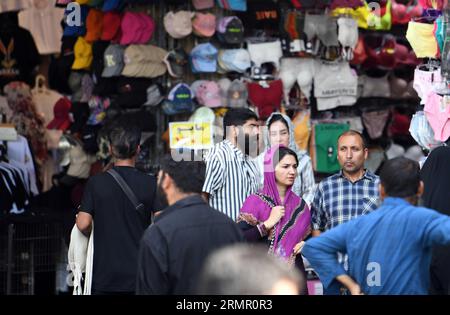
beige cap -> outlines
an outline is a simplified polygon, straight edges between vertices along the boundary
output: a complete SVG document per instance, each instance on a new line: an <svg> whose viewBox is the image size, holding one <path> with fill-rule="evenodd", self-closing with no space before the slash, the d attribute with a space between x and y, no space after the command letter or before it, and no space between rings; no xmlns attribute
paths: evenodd
<svg viewBox="0 0 450 315"><path fill-rule="evenodd" d="M159 47L151 45L131 45L124 51L124 60L125 66L122 72L122 75L130 77L143 77L154 78L163 75L167 70L167 66L163 61L168 52L165 50Z"/></svg>

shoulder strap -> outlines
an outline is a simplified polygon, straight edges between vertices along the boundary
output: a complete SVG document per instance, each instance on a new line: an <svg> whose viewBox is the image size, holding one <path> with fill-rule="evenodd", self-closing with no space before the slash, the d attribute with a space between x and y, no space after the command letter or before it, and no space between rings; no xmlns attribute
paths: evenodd
<svg viewBox="0 0 450 315"><path fill-rule="evenodd" d="M111 169L106 172L109 174L113 177L118 184L122 190L127 196L133 205L136 211L137 211L142 214L143 214L144 210L144 206L143 203L139 202L136 196L132 191L128 185L120 175L118 172L113 169Z"/></svg>

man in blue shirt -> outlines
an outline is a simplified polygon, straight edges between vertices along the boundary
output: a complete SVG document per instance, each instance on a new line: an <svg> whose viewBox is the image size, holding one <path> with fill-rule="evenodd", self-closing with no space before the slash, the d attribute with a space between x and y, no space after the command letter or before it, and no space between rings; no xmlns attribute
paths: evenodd
<svg viewBox="0 0 450 315"><path fill-rule="evenodd" d="M335 287L340 284L348 288L351 294L427 294L429 283L429 268L431 256L431 248L435 245L450 244L450 218L433 210L416 206L424 188L420 179L418 162L401 157L386 162L381 172L380 196L383 201L382 205L375 211L348 222L326 232L306 242L301 254L306 257L318 274L325 288ZM338 262L336 252L342 252L348 254L348 273Z"/></svg>

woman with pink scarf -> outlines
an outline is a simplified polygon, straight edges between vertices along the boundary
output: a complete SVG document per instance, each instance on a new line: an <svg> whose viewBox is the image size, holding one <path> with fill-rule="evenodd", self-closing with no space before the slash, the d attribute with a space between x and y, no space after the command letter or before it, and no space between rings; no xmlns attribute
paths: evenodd
<svg viewBox="0 0 450 315"><path fill-rule="evenodd" d="M258 192L249 196L244 203L241 209L238 222L248 242L266 242L268 246L268 252L299 268L303 275L305 274L302 258L299 254L304 241L310 232L310 211L306 202L292 191L292 186L297 175L298 158L296 153L287 147L278 145L269 149L264 158L264 187ZM308 292L305 284L302 293Z"/></svg>

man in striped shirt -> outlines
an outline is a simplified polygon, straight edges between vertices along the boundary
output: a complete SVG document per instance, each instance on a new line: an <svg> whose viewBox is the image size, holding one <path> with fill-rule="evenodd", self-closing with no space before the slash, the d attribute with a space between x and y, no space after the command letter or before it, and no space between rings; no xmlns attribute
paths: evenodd
<svg viewBox="0 0 450 315"><path fill-rule="evenodd" d="M247 197L251 194L256 192L258 188L260 174L255 161L248 155L258 148L259 127L257 115L250 110L245 108L238 108L236 109L231 109L225 114L224 121L224 132L225 140L215 145L208 153L205 159L206 165L206 177L203 189L204 194L209 201L210 206L222 212L234 220L238 217L239 211Z"/></svg>

